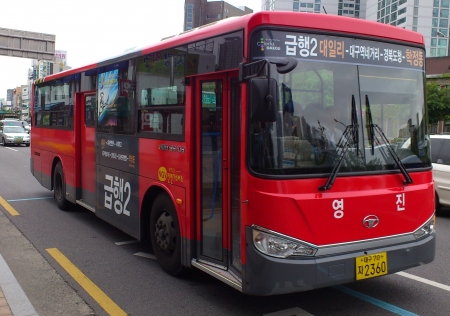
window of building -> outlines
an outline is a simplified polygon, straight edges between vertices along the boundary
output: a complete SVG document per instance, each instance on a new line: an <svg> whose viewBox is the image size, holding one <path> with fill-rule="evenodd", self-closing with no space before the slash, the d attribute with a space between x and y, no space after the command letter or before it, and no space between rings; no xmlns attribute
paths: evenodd
<svg viewBox="0 0 450 316"><path fill-rule="evenodd" d="M399 19L397 25L404 23L406 23L406 17Z"/></svg>
<svg viewBox="0 0 450 316"><path fill-rule="evenodd" d="M448 25L448 19L440 19L439 22L439 27L447 27Z"/></svg>
<svg viewBox="0 0 450 316"><path fill-rule="evenodd" d="M449 5L450 1L448 0L441 0L441 8L449 8Z"/></svg>
<svg viewBox="0 0 450 316"><path fill-rule="evenodd" d="M440 12L440 17L443 18L448 18L449 16L449 10L447 9L441 9Z"/></svg>
<svg viewBox="0 0 450 316"><path fill-rule="evenodd" d="M408 8L405 7L403 8L398 11L398 15L400 15L404 13L406 13L406 9Z"/></svg>
<svg viewBox="0 0 450 316"><path fill-rule="evenodd" d="M448 36L448 29L446 28L443 28L439 29L439 32L443 34L444 36ZM436 35L438 34L434 35L434 36L438 36Z"/></svg>

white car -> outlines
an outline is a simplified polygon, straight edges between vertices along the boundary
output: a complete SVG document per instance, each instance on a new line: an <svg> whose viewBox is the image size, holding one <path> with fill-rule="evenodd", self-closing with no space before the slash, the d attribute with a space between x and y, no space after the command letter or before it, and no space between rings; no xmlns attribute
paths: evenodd
<svg viewBox="0 0 450 316"><path fill-rule="evenodd" d="M3 126L0 130L0 137L1 143L3 146L12 145L20 145L25 144L27 147L30 146L30 135L20 126Z"/></svg>
<svg viewBox="0 0 450 316"><path fill-rule="evenodd" d="M442 206L446 207L450 207L450 135L431 135L431 151L433 170L433 178L435 182L436 206L436 211Z"/></svg>

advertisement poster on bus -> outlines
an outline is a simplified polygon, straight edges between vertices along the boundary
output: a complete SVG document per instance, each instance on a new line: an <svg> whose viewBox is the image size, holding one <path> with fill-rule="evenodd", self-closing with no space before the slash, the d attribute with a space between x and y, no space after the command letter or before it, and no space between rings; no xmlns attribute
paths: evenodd
<svg viewBox="0 0 450 316"><path fill-rule="evenodd" d="M98 126L102 127L107 126L117 126L117 116L115 112L117 111L117 101L119 88L118 73L118 69L99 74L98 79L98 99L97 103L98 117Z"/></svg>

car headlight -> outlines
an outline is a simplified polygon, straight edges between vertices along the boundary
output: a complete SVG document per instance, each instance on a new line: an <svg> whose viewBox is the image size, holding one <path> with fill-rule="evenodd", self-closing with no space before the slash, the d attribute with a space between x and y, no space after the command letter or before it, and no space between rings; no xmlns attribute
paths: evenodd
<svg viewBox="0 0 450 316"><path fill-rule="evenodd" d="M435 232L435 216L433 216L433 217L417 230L414 233L414 237L418 240L423 238Z"/></svg>
<svg viewBox="0 0 450 316"><path fill-rule="evenodd" d="M14 138L14 136L12 136L6 135L6 139L11 140L15 139Z"/></svg>
<svg viewBox="0 0 450 316"><path fill-rule="evenodd" d="M286 258L292 256L314 256L317 251L317 248L307 243L292 239L288 237L260 227L254 225L252 228L253 236L253 242L257 250L264 254L274 257L281 258Z"/></svg>

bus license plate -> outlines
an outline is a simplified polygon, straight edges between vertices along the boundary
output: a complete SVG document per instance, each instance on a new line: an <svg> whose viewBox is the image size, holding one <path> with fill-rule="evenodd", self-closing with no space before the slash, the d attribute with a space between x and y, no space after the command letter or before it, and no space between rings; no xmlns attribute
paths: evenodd
<svg viewBox="0 0 450 316"><path fill-rule="evenodd" d="M384 275L388 273L388 269L387 254L385 251L380 253L373 254L362 256L356 257L356 280L360 280L374 277Z"/></svg>

